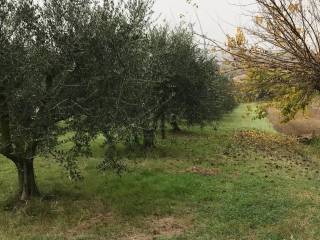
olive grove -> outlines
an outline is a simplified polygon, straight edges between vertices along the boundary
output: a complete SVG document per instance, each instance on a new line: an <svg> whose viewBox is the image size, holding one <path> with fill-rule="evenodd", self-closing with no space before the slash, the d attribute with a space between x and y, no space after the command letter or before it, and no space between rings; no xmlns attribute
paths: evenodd
<svg viewBox="0 0 320 240"><path fill-rule="evenodd" d="M180 118L191 124L200 124L217 119L234 106L230 82L219 73L217 64L213 56L199 46L191 30L180 28L173 30L152 24L152 1L136 0L121 1L105 0L99 4L89 0L45 0L41 5L31 0L0 0L0 116L1 154L14 163L17 169L19 184L19 199L27 200L39 194L35 176L34 161L36 156L43 155L45 159L54 159L64 166L72 178L81 178L77 165L78 156L89 156L91 152L90 144L100 135L104 136L107 149L105 159L99 167L103 169L114 168L119 171L122 167L114 155L117 143L132 141L140 144L140 138L144 138L146 148L153 146L157 127L157 121L161 121L163 136L166 120L174 118L171 123L177 127ZM66 147L62 147L67 143L71 143Z"/></svg>

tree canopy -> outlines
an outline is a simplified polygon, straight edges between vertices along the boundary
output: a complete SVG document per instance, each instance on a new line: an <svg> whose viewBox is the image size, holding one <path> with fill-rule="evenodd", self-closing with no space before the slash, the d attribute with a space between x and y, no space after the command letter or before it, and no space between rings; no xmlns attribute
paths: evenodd
<svg viewBox="0 0 320 240"><path fill-rule="evenodd" d="M154 29L150 34L151 38L150 42L153 58L153 72L158 82L154 90L161 104L157 117L163 120L168 119L172 124L174 129L178 130L177 122L180 118L186 120L190 125L195 124L203 124L220 118L222 114L233 108L235 103L232 93L231 81L220 74L218 65L214 56L209 53L207 49L203 49L195 39L195 34L183 25L182 25L171 31L167 27Z"/></svg>
<svg viewBox="0 0 320 240"><path fill-rule="evenodd" d="M177 119L185 119L191 124L199 124L219 118L225 112L234 106L230 82L220 74L215 59L199 46L191 30L182 27L174 30L152 24L152 1L140 0L117 1L105 0L102 4L89 0L46 0L40 5L31 0L0 0L0 98L1 112L0 117L1 153L16 164L19 180L19 198L25 200L39 194L35 179L33 163L36 156L42 154L49 159L54 158L68 170L68 174L73 178L81 178L77 165L78 156L89 156L91 152L90 144L100 135L104 136L105 144L109 146L105 159L99 166L103 169L114 168L121 171L122 166L114 156L117 142L137 141L143 136L148 147L153 145L157 121L175 115ZM151 142L146 141L151 135Z"/></svg>

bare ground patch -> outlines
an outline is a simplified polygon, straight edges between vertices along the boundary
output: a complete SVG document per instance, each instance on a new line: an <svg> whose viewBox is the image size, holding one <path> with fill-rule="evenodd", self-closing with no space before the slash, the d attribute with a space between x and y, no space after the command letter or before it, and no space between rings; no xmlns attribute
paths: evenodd
<svg viewBox="0 0 320 240"><path fill-rule="evenodd" d="M141 232L137 228L135 232L128 233L120 239L122 240L152 240L160 238L168 238L177 237L181 235L187 231L187 230L192 228L193 224L193 220L189 217L183 218L178 218L169 216L171 217L158 218L150 219L151 218L146 219L146 232Z"/></svg>
<svg viewBox="0 0 320 240"><path fill-rule="evenodd" d="M96 227L100 225L102 225L107 222L111 222L113 219L111 212L106 214L99 214L95 216L90 217L92 218L82 220L78 225L68 231L65 235L68 239L79 235L79 233L85 233L94 227Z"/></svg>
<svg viewBox="0 0 320 240"><path fill-rule="evenodd" d="M156 219L152 221L151 227L153 230L153 235L155 236L164 237L168 237L166 238L182 235L184 232L192 227L192 220L188 219L189 218L183 219L179 219L172 217L165 217L167 218L162 218Z"/></svg>
<svg viewBox="0 0 320 240"><path fill-rule="evenodd" d="M283 119L279 110L275 108L268 108L268 117L269 121L273 124L274 128L279 132L287 135L300 137L311 138L315 136L320 136L320 109L317 107L311 106L305 113L299 112L294 119L286 123L283 123Z"/></svg>
<svg viewBox="0 0 320 240"><path fill-rule="evenodd" d="M145 234L141 233L133 233L129 235L122 238L120 239L123 240L153 240L153 237L150 235Z"/></svg>
<svg viewBox="0 0 320 240"><path fill-rule="evenodd" d="M295 199L303 202L307 200L313 202L315 204L319 205L320 203L320 195L314 192L310 191L303 191L301 192L297 192L293 193L293 196L291 196Z"/></svg>
<svg viewBox="0 0 320 240"><path fill-rule="evenodd" d="M218 175L221 171L220 169L216 168L205 168L197 166L194 166L186 170L186 172L191 173L197 174L205 176L214 176Z"/></svg>
<svg viewBox="0 0 320 240"><path fill-rule="evenodd" d="M162 238L168 238L177 237L185 233L185 232L193 227L193 220L188 216L183 218L179 218L171 216L166 217L149 217L144 219L141 226L137 227L127 225L123 230L121 234L116 237L111 239L124 240L152 240ZM64 238L69 239L76 239L80 236L90 236L88 234L92 229L102 227L109 224L119 224L111 214L98 214L89 218L81 220L78 225L71 229L66 233L63 234ZM100 239L100 236L94 236L94 239Z"/></svg>

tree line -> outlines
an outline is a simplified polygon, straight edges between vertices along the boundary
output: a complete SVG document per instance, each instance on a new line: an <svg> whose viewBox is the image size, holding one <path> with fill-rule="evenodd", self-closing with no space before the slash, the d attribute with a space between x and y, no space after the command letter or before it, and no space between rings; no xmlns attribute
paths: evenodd
<svg viewBox="0 0 320 240"><path fill-rule="evenodd" d="M155 134L159 131L164 139L166 126L170 124L175 132L180 130L179 124L182 120L190 125L203 124L218 119L235 106L231 83L228 79L220 74L216 60L208 51L199 45L191 29L182 25L172 29L167 26L160 26L153 23L152 0L133 0L123 1L105 0L99 4L89 0L45 0L39 4L32 0L0 0L0 113L1 153L15 164L18 173L19 197L23 201L39 195L33 163L35 156L41 154L46 158L55 159L66 169L72 178L80 178L76 160L80 156L89 156L91 152L90 145L98 135L103 135L108 148L105 159L99 166L103 169L112 169L120 170L121 166L115 156L116 144L120 142L131 144L143 144L147 148L155 145ZM70 143L67 148L62 146L66 143Z"/></svg>

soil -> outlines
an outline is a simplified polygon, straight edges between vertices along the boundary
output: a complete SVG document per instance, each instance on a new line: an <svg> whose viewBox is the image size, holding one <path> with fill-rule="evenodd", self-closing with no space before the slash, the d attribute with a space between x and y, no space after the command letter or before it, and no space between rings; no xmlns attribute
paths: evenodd
<svg viewBox="0 0 320 240"><path fill-rule="evenodd" d="M191 173L197 174L205 176L215 176L219 174L220 173L220 169L216 168L206 168L195 166L193 166L193 167L186 170L186 172Z"/></svg>

